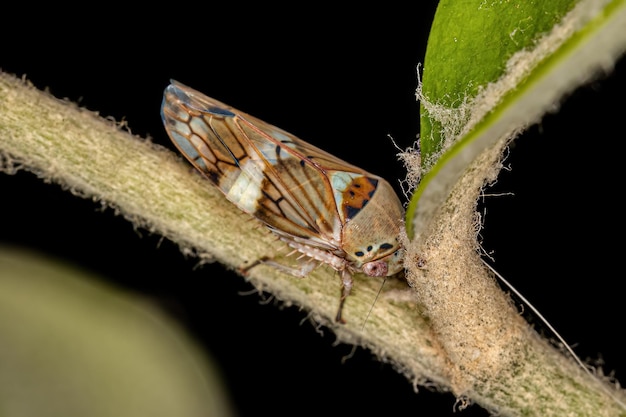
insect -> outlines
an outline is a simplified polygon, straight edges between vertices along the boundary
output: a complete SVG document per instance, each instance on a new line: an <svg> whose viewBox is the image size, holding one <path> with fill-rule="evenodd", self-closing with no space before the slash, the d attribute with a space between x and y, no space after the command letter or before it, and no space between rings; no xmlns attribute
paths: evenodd
<svg viewBox="0 0 626 417"><path fill-rule="evenodd" d="M305 256L299 259L299 268L291 268L272 261L260 260L298 276L305 276L321 263L329 265L338 272L341 282L340 302L336 317L336 322L345 323L342 314L344 303L351 292L354 274L361 273L373 277L392 276L402 270L403 252L399 240L404 212L402 204L390 184L381 177L371 174L311 145L289 133L235 109L173 80L164 92L161 114L167 133L181 153L239 209L257 218L290 247Z"/></svg>

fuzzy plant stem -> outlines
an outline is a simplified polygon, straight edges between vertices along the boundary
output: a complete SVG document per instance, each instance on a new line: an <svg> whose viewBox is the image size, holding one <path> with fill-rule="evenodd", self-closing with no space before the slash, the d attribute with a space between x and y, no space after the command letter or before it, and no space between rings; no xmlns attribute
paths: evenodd
<svg viewBox="0 0 626 417"><path fill-rule="evenodd" d="M247 277L258 289L269 292L285 302L301 306L315 320L332 328L342 342L368 347L383 360L389 361L413 383L453 391L461 400L467 398L503 415L574 416L625 415L613 392L539 337L521 318L496 284L490 271L482 265L476 251L474 205L485 177L491 176L501 150L494 149L475 162L473 169L479 173L459 183L422 238L408 249L407 278L423 292L409 297L380 297L365 326L361 320L366 317L380 285L378 280L356 276L355 294L348 299L344 309L347 325L337 325L332 320L336 311L340 283L331 268L320 268L305 279L298 279L266 266L251 269ZM22 169L32 172L44 181L56 183L73 193L114 209L136 226L162 235L176 243L184 250L236 270L264 256L275 256L277 245L274 238L255 221L250 221L202 178L194 174L180 158L168 150L130 134L111 121L40 91L12 76L0 73L0 170L10 174ZM392 293L408 288L405 283L398 281L385 286ZM433 300L440 300L447 296L453 304L438 306ZM431 318L424 317L423 302L431 298L428 310ZM473 187L475 194L458 191Z"/></svg>

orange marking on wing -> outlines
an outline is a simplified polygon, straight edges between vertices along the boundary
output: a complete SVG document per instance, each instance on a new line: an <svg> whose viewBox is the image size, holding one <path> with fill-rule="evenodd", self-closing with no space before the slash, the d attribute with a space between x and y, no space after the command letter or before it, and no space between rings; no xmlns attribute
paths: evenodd
<svg viewBox="0 0 626 417"><path fill-rule="evenodd" d="M376 189L378 182L378 180L364 176L354 179L344 191L342 195L342 206L344 217L347 220L353 218L359 211L365 207L372 197Z"/></svg>

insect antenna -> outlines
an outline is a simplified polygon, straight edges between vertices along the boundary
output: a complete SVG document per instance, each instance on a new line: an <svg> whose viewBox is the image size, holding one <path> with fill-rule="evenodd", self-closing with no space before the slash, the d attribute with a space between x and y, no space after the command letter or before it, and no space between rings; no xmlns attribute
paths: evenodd
<svg viewBox="0 0 626 417"><path fill-rule="evenodd" d="M483 259L480 260L495 274L497 278L509 288L522 302L528 306L531 310L547 327L556 337L565 348L579 366L591 377L595 379L595 376L584 363L575 353L572 348L568 345L564 339L557 331L539 311L510 283L488 263ZM602 384L601 386L604 391L619 404L622 408L626 409L626 405Z"/></svg>
<svg viewBox="0 0 626 417"><path fill-rule="evenodd" d="M361 330L363 330L367 321L370 316L375 304L379 297L386 282L387 278L386 276L385 276L382 283L370 308L365 318L361 327Z"/></svg>

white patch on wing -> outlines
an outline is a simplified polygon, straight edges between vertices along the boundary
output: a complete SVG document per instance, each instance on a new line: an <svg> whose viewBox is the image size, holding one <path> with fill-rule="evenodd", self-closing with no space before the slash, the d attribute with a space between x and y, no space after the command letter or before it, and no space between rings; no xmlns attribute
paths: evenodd
<svg viewBox="0 0 626 417"><path fill-rule="evenodd" d="M262 192L261 187L263 183L264 175L255 162L251 158L247 158L241 167L241 171L233 171L233 175L238 175L227 194L227 198L241 209L250 213L254 213L258 207L258 202L262 196Z"/></svg>

